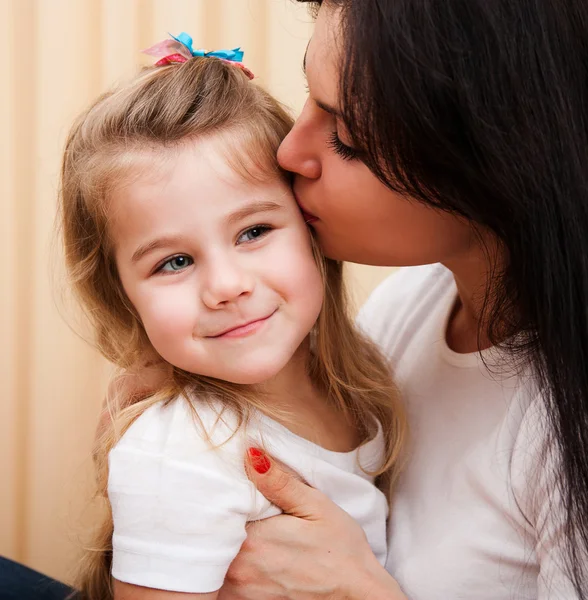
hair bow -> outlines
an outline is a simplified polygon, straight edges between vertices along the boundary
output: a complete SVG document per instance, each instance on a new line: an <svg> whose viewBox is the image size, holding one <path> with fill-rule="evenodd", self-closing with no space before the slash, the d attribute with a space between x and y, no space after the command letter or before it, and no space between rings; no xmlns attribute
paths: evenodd
<svg viewBox="0 0 588 600"><path fill-rule="evenodd" d="M164 40L141 52L159 59L154 66L162 66L172 64L181 64L193 57L215 58L231 64L243 70L250 80L254 78L253 73L241 62L245 53L238 47L233 49L212 51L208 52L202 49L194 50L192 46L193 42L192 37L188 34L183 32L176 37L170 34L172 39Z"/></svg>

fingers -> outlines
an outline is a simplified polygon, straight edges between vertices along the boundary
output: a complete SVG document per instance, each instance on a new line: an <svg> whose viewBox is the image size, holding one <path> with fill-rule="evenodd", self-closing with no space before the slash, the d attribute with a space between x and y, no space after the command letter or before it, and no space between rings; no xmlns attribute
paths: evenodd
<svg viewBox="0 0 588 600"><path fill-rule="evenodd" d="M247 468L248 476L262 495L286 513L300 518L311 519L320 513L322 495L301 480L296 475L286 471L281 464L273 460L261 450L254 448L250 448L247 453Z"/></svg>

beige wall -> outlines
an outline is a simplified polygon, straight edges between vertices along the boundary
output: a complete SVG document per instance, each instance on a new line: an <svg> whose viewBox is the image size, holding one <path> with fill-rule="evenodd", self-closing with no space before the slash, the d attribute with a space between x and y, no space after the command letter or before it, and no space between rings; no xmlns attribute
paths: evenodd
<svg viewBox="0 0 588 600"><path fill-rule="evenodd" d="M78 546L76 535L90 489L91 467L88 456L97 416L108 375L108 367L74 331L79 331L72 306L63 301L59 253L51 246L60 151L71 120L97 93L129 74L144 60L138 50L164 38L168 32L190 31L199 47L217 48L241 45L246 49L246 61L265 86L298 112L304 101L301 61L312 26L305 9L288 0L0 0L0 55L2 59L0 106L0 350L0 552L57 577L68 579ZM351 272L356 299L360 302L385 272L353 266Z"/></svg>

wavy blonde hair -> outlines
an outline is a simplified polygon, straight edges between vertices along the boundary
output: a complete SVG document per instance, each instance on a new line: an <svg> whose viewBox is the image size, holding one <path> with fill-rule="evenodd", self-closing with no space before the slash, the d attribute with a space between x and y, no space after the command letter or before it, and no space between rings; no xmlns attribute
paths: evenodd
<svg viewBox="0 0 588 600"><path fill-rule="evenodd" d="M285 175L276 163L277 148L292 126L292 119L275 99L247 78L241 70L216 59L194 58L182 65L147 68L127 85L103 95L76 120L67 141L62 165L60 193L60 221L69 278L95 332L95 343L103 355L122 370L135 371L150 357L156 356L138 315L126 295L117 272L108 231L108 199L113 189L145 168L154 168L154 155L208 136L220 136L232 167L245 178L260 180ZM312 333L313 340L309 371L313 382L360 431L369 432L374 416L381 422L386 446L385 462L375 475L395 473L405 434L404 416L388 367L375 347L355 329L348 311L341 263L324 258L313 241L314 254L324 281L324 304ZM242 426L253 407L275 417L277 411L249 388L182 371L169 365L170 375L145 393L119 393L110 406L110 422L101 428L95 451L98 497L107 500L108 453L133 421L155 402L170 402L179 396L221 399L224 406L235 411ZM105 501L107 515L82 565L79 586L84 598L99 600L111 598L112 516Z"/></svg>

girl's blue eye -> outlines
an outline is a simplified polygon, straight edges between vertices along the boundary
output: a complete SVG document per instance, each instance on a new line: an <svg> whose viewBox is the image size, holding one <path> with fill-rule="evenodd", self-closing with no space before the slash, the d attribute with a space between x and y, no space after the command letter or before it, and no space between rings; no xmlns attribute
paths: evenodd
<svg viewBox="0 0 588 600"><path fill-rule="evenodd" d="M248 229L241 233L237 240L237 243L244 243L254 241L266 235L272 229L268 226L262 225L258 225Z"/></svg>
<svg viewBox="0 0 588 600"><path fill-rule="evenodd" d="M179 255L170 259L161 265L158 271L167 272L175 272L180 271L184 269L193 264L193 259L186 255Z"/></svg>

